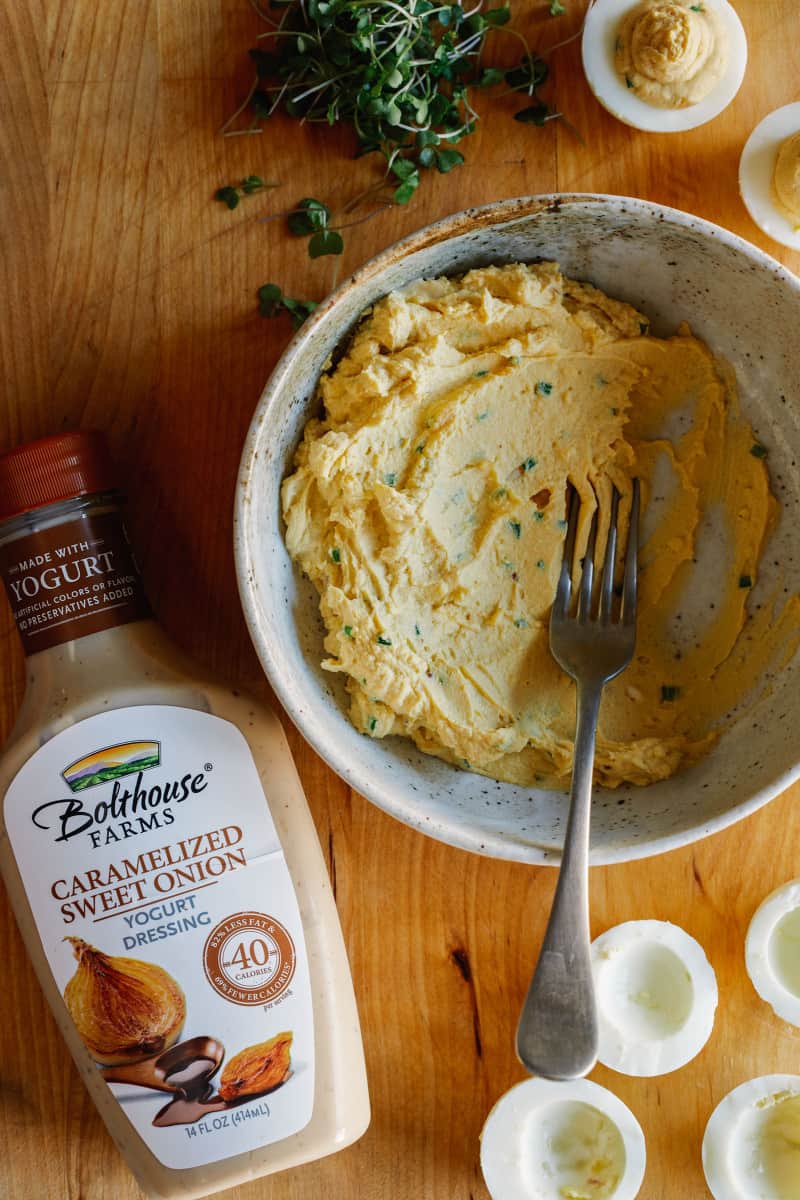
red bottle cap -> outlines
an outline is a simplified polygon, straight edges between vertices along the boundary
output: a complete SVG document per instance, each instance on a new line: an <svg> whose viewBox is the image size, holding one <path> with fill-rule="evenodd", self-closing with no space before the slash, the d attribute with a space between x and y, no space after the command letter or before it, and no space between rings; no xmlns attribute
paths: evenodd
<svg viewBox="0 0 800 1200"><path fill-rule="evenodd" d="M82 495L113 490L115 486L115 475L104 434L98 431L76 431L43 438L20 446L0 457L0 522L27 511Z"/></svg>

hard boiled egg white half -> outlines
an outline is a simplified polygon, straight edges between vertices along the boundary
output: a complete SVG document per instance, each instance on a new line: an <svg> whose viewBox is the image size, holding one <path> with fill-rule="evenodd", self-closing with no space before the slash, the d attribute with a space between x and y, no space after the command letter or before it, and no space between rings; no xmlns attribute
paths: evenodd
<svg viewBox="0 0 800 1200"><path fill-rule="evenodd" d="M639 5L640 0L595 0L586 17L582 38L582 57L585 74L591 90L602 105L622 122L641 130L661 133L682 132L704 124L719 115L735 97L743 79L747 62L747 39L739 17L728 0L698 0L699 9L713 10L724 30L727 43L727 60L720 77L710 92L697 102L680 108L660 108L640 98L617 70L615 60L620 27L625 18Z"/></svg>
<svg viewBox="0 0 800 1200"><path fill-rule="evenodd" d="M498 1100L487 1118L481 1136L481 1168L492 1200L634 1200L643 1180L646 1156L644 1136L636 1119L624 1103L603 1087L584 1079L564 1083L530 1077L517 1085Z"/></svg>
<svg viewBox="0 0 800 1200"><path fill-rule="evenodd" d="M709 1189L716 1200L797 1200L800 1195L800 1076L775 1074L750 1080L731 1091L715 1109L706 1127L702 1152L704 1170Z"/></svg>
<svg viewBox="0 0 800 1200"><path fill-rule="evenodd" d="M592 943L591 954L598 1013L600 1063L630 1076L654 1076L674 1071L694 1058L706 1043L712 1031L718 999L716 976L700 944L681 928L669 923L655 920L630 921L609 929Z"/></svg>
<svg viewBox="0 0 800 1200"><path fill-rule="evenodd" d="M764 900L752 918L745 943L745 954L747 971L757 992L773 1009L777 1016L794 1025L800 1026L800 880L795 880L780 887Z"/></svg>
<svg viewBox="0 0 800 1200"><path fill-rule="evenodd" d="M785 142L800 131L800 102L795 102L771 112L753 130L743 149L739 166L739 188L744 203L754 222L770 237L789 248L800 249L800 221L794 220L778 201L774 183L775 169L779 153Z"/></svg>

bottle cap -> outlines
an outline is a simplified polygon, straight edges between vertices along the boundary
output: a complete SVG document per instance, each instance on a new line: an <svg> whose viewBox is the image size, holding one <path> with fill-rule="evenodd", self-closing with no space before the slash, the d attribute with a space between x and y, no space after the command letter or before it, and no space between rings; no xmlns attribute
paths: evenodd
<svg viewBox="0 0 800 1200"><path fill-rule="evenodd" d="M0 522L27 511L82 495L113 490L115 486L115 475L104 434L98 431L76 431L43 438L22 445L0 457Z"/></svg>

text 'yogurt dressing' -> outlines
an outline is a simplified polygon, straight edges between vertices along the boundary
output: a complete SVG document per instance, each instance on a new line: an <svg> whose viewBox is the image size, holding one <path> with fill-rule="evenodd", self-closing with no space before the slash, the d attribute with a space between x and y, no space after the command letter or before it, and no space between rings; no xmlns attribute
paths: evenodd
<svg viewBox="0 0 800 1200"><path fill-rule="evenodd" d="M0 569L28 659L26 694L0 768L0 866L33 964L73 1057L114 1140L149 1196L188 1200L330 1154L360 1137L369 1122L369 1106L358 1018L341 930L316 832L279 722L271 711L197 676L151 618L124 527L104 442L100 434L74 433L34 442L0 458Z"/></svg>

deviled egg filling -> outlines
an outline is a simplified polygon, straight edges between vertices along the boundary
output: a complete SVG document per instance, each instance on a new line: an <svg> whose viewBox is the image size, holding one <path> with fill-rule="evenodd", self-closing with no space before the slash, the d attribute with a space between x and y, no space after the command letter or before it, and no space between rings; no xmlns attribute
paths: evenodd
<svg viewBox="0 0 800 1200"><path fill-rule="evenodd" d="M773 176L773 186L777 200L790 221L800 227L800 130L783 141L777 154Z"/></svg>
<svg viewBox="0 0 800 1200"><path fill-rule="evenodd" d="M640 1126L625 1105L605 1089L585 1080L563 1083L531 1078L514 1087L499 1100L487 1118L481 1138L481 1168L493 1200L634 1200L644 1172L645 1148Z"/></svg>
<svg viewBox="0 0 800 1200"><path fill-rule="evenodd" d="M703 1048L712 1030L718 994L715 975L700 945L680 928L662 921L632 921L610 929L592 944L592 963L597 995L600 1040L599 1059L605 1065L628 1075L649 1076L667 1073L689 1062Z"/></svg>
<svg viewBox="0 0 800 1200"><path fill-rule="evenodd" d="M714 1111L706 1129L703 1145L703 1164L709 1188L716 1200L794 1200L800 1195L800 1077L775 1075L749 1081L728 1094Z"/></svg>
<svg viewBox="0 0 800 1200"><path fill-rule="evenodd" d="M697 103L712 91L724 74L728 60L728 43L724 27L715 12L699 0L693 4L686 0L644 0L622 19L615 44L616 68L628 88L648 104L665 108L682 108Z"/></svg>
<svg viewBox="0 0 800 1200"><path fill-rule="evenodd" d="M762 903L752 919L748 931L745 949L747 971L757 992L773 1009L777 1016L792 1024L800 1026L800 880L795 880L777 889Z"/></svg>

